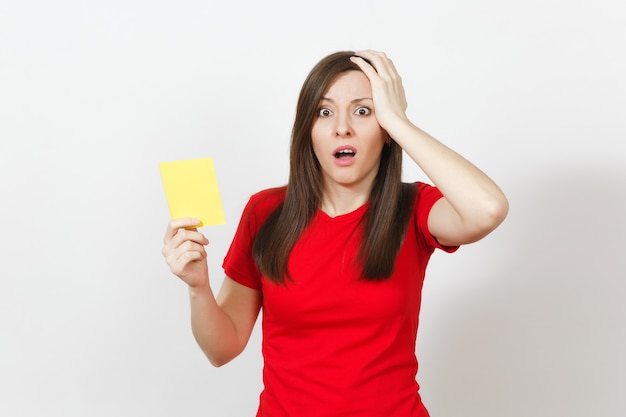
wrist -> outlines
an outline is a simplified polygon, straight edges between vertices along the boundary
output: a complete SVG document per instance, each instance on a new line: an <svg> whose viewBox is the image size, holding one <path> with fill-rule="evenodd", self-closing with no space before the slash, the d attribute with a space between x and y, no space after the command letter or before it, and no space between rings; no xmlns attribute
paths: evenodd
<svg viewBox="0 0 626 417"><path fill-rule="evenodd" d="M390 124L391 128L387 129L386 130L390 137L402 147L404 148L404 144L403 141L408 140L409 142L414 135L419 135L424 132L414 124L408 119L399 119L395 122Z"/></svg>
<svg viewBox="0 0 626 417"><path fill-rule="evenodd" d="M195 298L199 297L208 296L206 295L213 296L212 291L209 284L208 279L207 279L206 283L195 285L189 285L188 288L189 293L191 297Z"/></svg>

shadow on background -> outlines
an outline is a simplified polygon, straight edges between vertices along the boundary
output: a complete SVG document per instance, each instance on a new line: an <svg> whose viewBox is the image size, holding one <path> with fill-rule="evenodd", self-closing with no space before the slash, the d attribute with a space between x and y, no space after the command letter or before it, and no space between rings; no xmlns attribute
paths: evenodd
<svg viewBox="0 0 626 417"><path fill-rule="evenodd" d="M522 416L619 417L626 415L626 397L622 394L626 388L626 334L625 330L626 308L626 178L616 170L607 169L584 172L578 171L553 173L509 192L511 211L500 235L500 259L480 272L487 284L471 286L469 291L454 292L449 304L438 308L423 362L428 382L425 400L433 416L514 417ZM450 285L466 278L456 276Z"/></svg>

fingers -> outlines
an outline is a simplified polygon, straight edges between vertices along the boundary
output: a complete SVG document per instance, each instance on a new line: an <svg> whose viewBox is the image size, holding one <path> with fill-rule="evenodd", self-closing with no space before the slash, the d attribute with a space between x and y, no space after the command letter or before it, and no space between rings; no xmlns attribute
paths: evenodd
<svg viewBox="0 0 626 417"><path fill-rule="evenodd" d="M368 78L371 84L374 103L376 110L376 116L381 126L387 130L394 125L397 121L406 119L407 102L402 80L393 63L385 53L371 50L364 50L356 53L351 59L363 72Z"/></svg>
<svg viewBox="0 0 626 417"><path fill-rule="evenodd" d="M203 246L189 241L187 241L182 244L173 250L165 253L165 259L171 270L174 274L181 277L186 274L186 267L193 262L202 260L207 258L207 254Z"/></svg>
<svg viewBox="0 0 626 417"><path fill-rule="evenodd" d="M178 258L185 252L197 252L201 254L203 258L207 256L204 248L209 242L203 235L198 232L181 229L177 235L164 245L162 251L163 256L167 259Z"/></svg>
<svg viewBox="0 0 626 417"><path fill-rule="evenodd" d="M200 220L192 218L178 218L170 221L167 226L166 231L164 238L164 243L166 243L170 240L177 234L180 229L193 229L200 224Z"/></svg>
<svg viewBox="0 0 626 417"><path fill-rule="evenodd" d="M394 64L392 60L383 52L371 50L364 50L356 53L356 59L352 59L368 76L373 75L372 68L374 72L383 78L398 78L399 76Z"/></svg>
<svg viewBox="0 0 626 417"><path fill-rule="evenodd" d="M207 238L195 228L187 228L184 226L191 227L194 223L194 219L177 219L171 221L168 225L164 241L164 245L163 252L170 251L181 246L183 243L188 242L196 244L202 247L203 246L208 244L209 242Z"/></svg>
<svg viewBox="0 0 626 417"><path fill-rule="evenodd" d="M193 226L199 224L198 219L184 218L171 220L168 224L164 240L164 245L162 251L163 255L169 263L178 259L184 256L189 260L190 257L194 259L201 259L206 257L204 246L209 243L208 239Z"/></svg>
<svg viewBox="0 0 626 417"><path fill-rule="evenodd" d="M162 254L171 271L191 285L191 282L187 282L189 273L196 268L191 266L198 261L204 261L207 257L207 253L204 246L209 243L207 239L201 233L194 229L179 228L172 237L167 240L162 250Z"/></svg>

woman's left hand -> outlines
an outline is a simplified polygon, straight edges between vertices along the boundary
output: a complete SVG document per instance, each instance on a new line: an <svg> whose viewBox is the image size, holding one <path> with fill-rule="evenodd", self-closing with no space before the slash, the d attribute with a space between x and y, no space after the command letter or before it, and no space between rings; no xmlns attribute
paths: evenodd
<svg viewBox="0 0 626 417"><path fill-rule="evenodd" d="M359 51L351 59L364 73L368 78L371 85L376 117L381 127L391 134L390 131L398 122L409 122L406 114L407 104L404 88L402 84L402 80L391 59L387 57L385 53L371 50Z"/></svg>

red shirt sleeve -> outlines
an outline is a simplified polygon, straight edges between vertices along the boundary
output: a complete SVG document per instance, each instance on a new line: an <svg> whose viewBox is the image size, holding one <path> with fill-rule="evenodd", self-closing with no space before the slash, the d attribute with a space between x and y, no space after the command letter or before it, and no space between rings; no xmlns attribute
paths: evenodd
<svg viewBox="0 0 626 417"><path fill-rule="evenodd" d="M415 209L417 213L417 227L419 234L423 236L427 245L433 248L441 249L449 253L455 252L460 246L444 246L440 244L430 232L428 228L428 217L433 206L443 195L438 188L422 182L416 182L417 190L416 206Z"/></svg>
<svg viewBox="0 0 626 417"><path fill-rule="evenodd" d="M285 187L265 190L251 196L243 211L239 224L230 247L224 259L222 266L226 276L243 285L256 290L261 290L261 274L257 267L252 255L252 248L257 232L267 218L284 200Z"/></svg>

